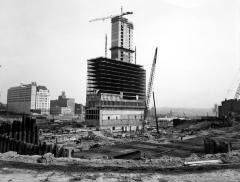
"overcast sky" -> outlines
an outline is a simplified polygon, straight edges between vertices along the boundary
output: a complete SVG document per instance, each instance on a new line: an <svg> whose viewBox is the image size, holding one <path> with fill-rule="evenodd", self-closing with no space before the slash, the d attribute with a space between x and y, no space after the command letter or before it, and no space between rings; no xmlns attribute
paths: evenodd
<svg viewBox="0 0 240 182"><path fill-rule="evenodd" d="M147 82L149 77L155 47L159 47L154 86L157 107L213 107L214 103L220 103L225 97L232 98L240 79L240 62L239 58L240 44L239 34L240 26L240 5L239 0L113 0L0 0L0 65L0 90L1 96L0 101L6 103L7 88L17 86L21 83L29 83L35 81L40 85L46 85L50 90L52 99L56 99L63 89L69 97L74 97L77 102L85 104L87 65L87 59L104 56L104 45L105 33L108 33L110 47L111 24L109 20L89 23L90 19L112 15L120 13L121 5L124 11L133 11L133 15L127 16L134 24L134 44L137 48L137 63L143 65L147 72Z"/></svg>

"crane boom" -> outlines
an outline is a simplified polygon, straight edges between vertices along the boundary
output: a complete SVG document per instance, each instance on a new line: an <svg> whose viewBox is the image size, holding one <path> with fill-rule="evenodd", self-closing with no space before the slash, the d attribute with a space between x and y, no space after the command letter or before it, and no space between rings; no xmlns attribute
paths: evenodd
<svg viewBox="0 0 240 182"><path fill-rule="evenodd" d="M150 98L152 93L152 89L154 77L156 64L157 56L158 47L157 49L156 47L155 52L155 53L152 65L151 70L150 76L148 84L147 93L145 103L144 119L145 120L147 116L147 113L149 108Z"/></svg>
<svg viewBox="0 0 240 182"><path fill-rule="evenodd" d="M125 12L119 15L112 15L100 18L93 19L88 22L92 22L99 21L101 20L104 21L104 20L119 16L121 16L121 17L125 15L133 14L133 12Z"/></svg>
<svg viewBox="0 0 240 182"><path fill-rule="evenodd" d="M234 99L238 99L240 95L240 82L237 89L237 90L235 94Z"/></svg>

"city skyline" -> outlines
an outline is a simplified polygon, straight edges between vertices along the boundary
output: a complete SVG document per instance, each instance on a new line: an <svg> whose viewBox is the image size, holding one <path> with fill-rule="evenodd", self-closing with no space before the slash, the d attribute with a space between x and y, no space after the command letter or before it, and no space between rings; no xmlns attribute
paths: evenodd
<svg viewBox="0 0 240 182"><path fill-rule="evenodd" d="M7 89L17 86L21 83L27 84L35 81L39 84L45 85L50 89L51 99L57 98L60 92L64 90L70 98L75 98L76 102L85 104L86 86L87 60L105 55L105 32L108 36L108 48L111 48L111 24L110 20L89 23L90 19L118 14L122 5L124 11L133 11L133 15L128 16L129 21L133 22L134 28L133 46L137 46L137 64L143 65L147 72L147 83L149 75L155 47L159 48L158 58L154 83L154 88L157 107L213 107L214 103L220 103L227 95L232 98L240 78L239 67L239 41L240 3L236 0L230 2L226 0L190 0L182 1L178 0L140 1L115 1L105 0L100 2L92 0L88 1L65 1L61 0L55 1L35 1L25 0L21 1L11 0L0 1L0 66L0 92L1 96L0 101L6 103ZM110 50L107 55L110 57Z"/></svg>

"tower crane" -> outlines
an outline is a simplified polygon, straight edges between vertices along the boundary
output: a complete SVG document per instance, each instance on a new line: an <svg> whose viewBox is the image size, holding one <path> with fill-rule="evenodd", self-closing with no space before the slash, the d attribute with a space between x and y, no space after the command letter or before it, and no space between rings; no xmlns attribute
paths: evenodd
<svg viewBox="0 0 240 182"><path fill-rule="evenodd" d="M122 10L122 6L121 8L121 14L115 15L105 16L107 17L96 18L89 21L89 22L93 22L102 20L103 21L107 19L112 19L110 18L118 17L122 18L123 16L133 14L133 12L123 12ZM105 36L105 57L107 57L107 33Z"/></svg>
<svg viewBox="0 0 240 182"><path fill-rule="evenodd" d="M122 16L133 14L133 12L122 12L121 14L115 15L105 16L107 17L96 18L89 21L89 22L93 22L102 20L103 21L107 19L111 19L111 18L119 16L120 17L124 17Z"/></svg>
<svg viewBox="0 0 240 182"><path fill-rule="evenodd" d="M151 69L151 71L148 84L147 93L145 103L144 117L144 121L146 120L149 108L150 99L151 97L153 84L155 71L157 56L158 47L157 49L156 47L155 52L155 53Z"/></svg>

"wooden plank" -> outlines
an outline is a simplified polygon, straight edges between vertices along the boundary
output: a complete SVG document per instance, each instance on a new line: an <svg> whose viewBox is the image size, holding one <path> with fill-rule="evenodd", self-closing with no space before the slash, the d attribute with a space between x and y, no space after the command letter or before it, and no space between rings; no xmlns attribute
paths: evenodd
<svg viewBox="0 0 240 182"><path fill-rule="evenodd" d="M184 165L191 166L199 166L204 165L217 164L221 164L222 162L220 159L218 160L211 160L197 161L188 162L184 162Z"/></svg>

